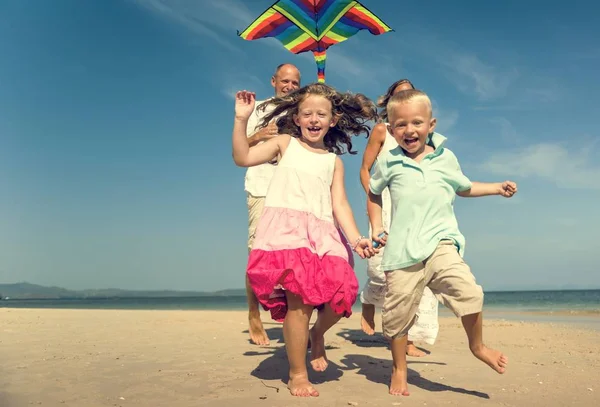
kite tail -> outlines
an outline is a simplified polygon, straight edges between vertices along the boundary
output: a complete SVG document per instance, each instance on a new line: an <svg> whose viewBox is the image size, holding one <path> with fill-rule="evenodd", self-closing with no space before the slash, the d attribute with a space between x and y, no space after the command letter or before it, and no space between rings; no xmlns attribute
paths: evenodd
<svg viewBox="0 0 600 407"><path fill-rule="evenodd" d="M325 81L325 75L326 55L326 51L324 50L322 51L313 51L314 56L316 64L317 64L317 76L318 82L324 83Z"/></svg>

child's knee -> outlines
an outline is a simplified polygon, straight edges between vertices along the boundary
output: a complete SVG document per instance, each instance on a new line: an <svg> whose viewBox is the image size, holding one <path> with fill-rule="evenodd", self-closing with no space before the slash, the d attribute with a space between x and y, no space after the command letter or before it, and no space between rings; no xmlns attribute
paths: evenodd
<svg viewBox="0 0 600 407"><path fill-rule="evenodd" d="M483 308L484 299L484 295L482 287L474 283L473 283L453 292L452 295L444 295L444 304L458 317L481 312Z"/></svg>
<svg viewBox="0 0 600 407"><path fill-rule="evenodd" d="M383 333L386 338L391 339L397 338L408 333L415 321L419 303L419 292L390 291L389 288L383 301L382 318L382 323Z"/></svg>
<svg viewBox="0 0 600 407"><path fill-rule="evenodd" d="M383 307L383 303L385 295L385 285L376 284L373 282L368 282L360 294L361 303L374 305L378 307Z"/></svg>
<svg viewBox="0 0 600 407"><path fill-rule="evenodd" d="M415 322L417 317L416 312L408 313L396 312L396 310L386 310L384 309L382 313L382 329L384 337L388 339L399 339L408 334L408 332Z"/></svg>

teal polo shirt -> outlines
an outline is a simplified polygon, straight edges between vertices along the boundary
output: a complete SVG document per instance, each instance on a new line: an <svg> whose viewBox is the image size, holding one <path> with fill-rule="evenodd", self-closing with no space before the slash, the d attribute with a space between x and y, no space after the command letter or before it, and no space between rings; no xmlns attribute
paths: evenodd
<svg viewBox="0 0 600 407"><path fill-rule="evenodd" d="M434 132L427 142L435 149L418 163L405 155L400 146L380 156L377 161L374 173L370 180L370 189L373 194L380 195L387 186L391 194L392 218L381 267L385 271L402 269L423 261L433 253L441 240L450 239L454 241L461 256L464 256L465 239L459 230L457 220L454 213L453 205L457 192L471 189L471 182L462 172L457 159L453 152L444 147L446 137Z"/></svg>

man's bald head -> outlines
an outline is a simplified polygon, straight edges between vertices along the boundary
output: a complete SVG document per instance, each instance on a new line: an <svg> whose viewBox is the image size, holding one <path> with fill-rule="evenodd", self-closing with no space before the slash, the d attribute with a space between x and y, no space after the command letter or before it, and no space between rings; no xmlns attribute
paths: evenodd
<svg viewBox="0 0 600 407"><path fill-rule="evenodd" d="M297 67L289 63L285 63L278 66L274 74L271 79L271 83L275 91L275 96L279 97L283 96L300 87L300 73Z"/></svg>

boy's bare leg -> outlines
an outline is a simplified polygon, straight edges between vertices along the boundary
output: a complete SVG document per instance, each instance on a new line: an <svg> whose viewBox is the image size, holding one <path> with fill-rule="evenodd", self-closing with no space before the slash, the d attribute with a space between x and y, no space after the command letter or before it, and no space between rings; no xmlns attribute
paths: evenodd
<svg viewBox="0 0 600 407"><path fill-rule="evenodd" d="M318 312L318 317L310 331L311 355L311 366L316 371L325 371L328 365L326 354L324 336L325 332L338 322L342 316L335 313L328 303Z"/></svg>
<svg viewBox="0 0 600 407"><path fill-rule="evenodd" d="M374 319L375 311L375 306L371 304L367 304L363 303L362 306L361 321L361 325L362 331L369 335L373 335L375 332L375 323ZM406 355L414 357L422 357L427 354L415 346L413 341L407 341Z"/></svg>
<svg viewBox="0 0 600 407"><path fill-rule="evenodd" d="M409 394L407 380L407 364L406 359L407 335L405 335L400 338L395 338L391 340L391 346L393 361L392 373L389 391L390 395L399 395L408 396Z"/></svg>
<svg viewBox="0 0 600 407"><path fill-rule="evenodd" d="M469 342L469 347L474 356L488 365L497 372L501 374L505 372L508 363L508 359L502 352L486 347L483 342L482 335L483 316L481 312L474 314L466 315L461 318L463 326L467 334Z"/></svg>
<svg viewBox="0 0 600 407"><path fill-rule="evenodd" d="M363 303L362 305L361 322L361 327L363 331L368 335L373 335L375 332L375 323L374 319L375 313L375 306L371 304L367 304Z"/></svg>
<svg viewBox="0 0 600 407"><path fill-rule="evenodd" d="M288 388L293 396L306 397L315 397L319 395L318 392L309 381L306 363L306 356L309 333L309 323L313 308L312 306L303 304L302 299L298 296L286 291L287 304L288 308L283 325L283 331L286 351L289 363L289 375Z"/></svg>
<svg viewBox="0 0 600 407"><path fill-rule="evenodd" d="M249 325L249 333L251 341L255 344L260 345L269 345L269 340L260 318L259 302L250 285L248 277L246 275L246 290L249 314L248 313Z"/></svg>

